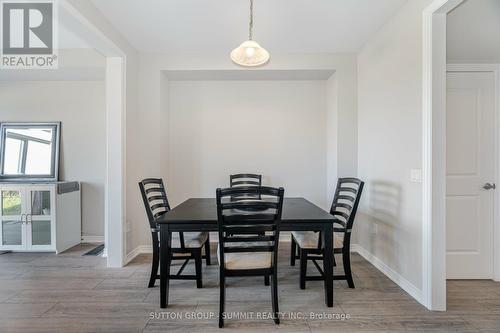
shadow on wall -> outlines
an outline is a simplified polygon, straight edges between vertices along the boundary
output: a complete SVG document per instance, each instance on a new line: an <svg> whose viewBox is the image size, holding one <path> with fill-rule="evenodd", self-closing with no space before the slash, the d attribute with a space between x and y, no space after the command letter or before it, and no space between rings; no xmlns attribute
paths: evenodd
<svg viewBox="0 0 500 333"><path fill-rule="evenodd" d="M375 180L368 183L366 194L367 200L362 207L359 218L357 240L358 244L378 258L383 258L385 262L392 266L397 265L400 248L398 240L400 229L399 225L401 212L402 190L399 184L392 182Z"/></svg>
<svg viewBox="0 0 500 333"><path fill-rule="evenodd" d="M384 181L374 181L370 183L370 208L373 218L379 223L392 226L396 224L400 217L401 195L401 186L396 183Z"/></svg>
<svg viewBox="0 0 500 333"><path fill-rule="evenodd" d="M401 187L398 183L383 181L372 181L370 189L370 209L372 213L373 232L370 235L370 240L372 252L375 256L383 258L392 267L398 266L399 248L399 244L398 240L401 203L402 199L402 192Z"/></svg>

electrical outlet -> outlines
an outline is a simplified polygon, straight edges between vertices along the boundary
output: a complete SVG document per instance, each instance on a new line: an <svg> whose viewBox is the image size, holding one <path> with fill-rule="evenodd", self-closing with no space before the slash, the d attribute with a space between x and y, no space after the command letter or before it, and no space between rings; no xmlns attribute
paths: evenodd
<svg viewBox="0 0 500 333"><path fill-rule="evenodd" d="M374 235L378 233L378 225L374 223L372 225L372 234L374 234Z"/></svg>

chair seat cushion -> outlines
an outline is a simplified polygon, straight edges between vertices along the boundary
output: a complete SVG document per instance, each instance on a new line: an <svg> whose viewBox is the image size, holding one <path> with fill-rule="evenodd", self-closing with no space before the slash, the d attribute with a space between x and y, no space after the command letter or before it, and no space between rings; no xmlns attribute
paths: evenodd
<svg viewBox="0 0 500 333"><path fill-rule="evenodd" d="M293 231L292 234L297 243L300 248L311 249L317 249L318 247L319 236L320 234L319 232L307 231ZM334 233L334 248L343 248L343 233Z"/></svg>
<svg viewBox="0 0 500 333"><path fill-rule="evenodd" d="M268 268L272 267L272 252L239 252L235 253L224 253L225 261L225 268L229 270L252 269L257 269ZM257 243L232 243L229 247L234 246L232 247L259 246L265 246L269 244L262 242ZM218 246L217 253L219 263L220 265L220 250ZM226 247L228 247L228 243L226 243Z"/></svg>
<svg viewBox="0 0 500 333"><path fill-rule="evenodd" d="M185 247L188 248L201 248L204 244L206 241L208 237L208 232L184 232L183 235L184 235L184 239ZM172 248L180 248L180 241L177 236L176 238L172 237Z"/></svg>

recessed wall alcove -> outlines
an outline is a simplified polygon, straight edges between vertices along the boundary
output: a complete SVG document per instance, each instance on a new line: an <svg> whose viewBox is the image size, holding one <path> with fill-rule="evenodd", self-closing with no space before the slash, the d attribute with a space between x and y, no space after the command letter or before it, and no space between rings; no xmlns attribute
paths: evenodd
<svg viewBox="0 0 500 333"><path fill-rule="evenodd" d="M161 126L163 133L161 152L165 154L161 172L168 181L171 204L175 206L190 197L213 197L216 188L228 186L230 173L251 172L262 174L264 184L286 187L286 196L303 196L325 209L328 205L328 179L337 178L337 168L330 162L337 159L338 151L335 147L337 128L337 84L334 70L259 70L162 70L163 79L161 89Z"/></svg>

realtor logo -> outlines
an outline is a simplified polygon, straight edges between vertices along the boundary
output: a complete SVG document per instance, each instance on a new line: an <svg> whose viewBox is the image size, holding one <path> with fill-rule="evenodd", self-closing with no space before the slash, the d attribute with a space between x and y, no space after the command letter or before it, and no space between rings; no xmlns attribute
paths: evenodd
<svg viewBox="0 0 500 333"><path fill-rule="evenodd" d="M56 17L56 5L53 0L24 1L16 0L0 0L1 8L1 14L0 16L2 20L1 29L2 46L0 67L14 69L42 69L57 68L57 57L55 45Z"/></svg>

